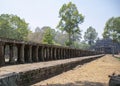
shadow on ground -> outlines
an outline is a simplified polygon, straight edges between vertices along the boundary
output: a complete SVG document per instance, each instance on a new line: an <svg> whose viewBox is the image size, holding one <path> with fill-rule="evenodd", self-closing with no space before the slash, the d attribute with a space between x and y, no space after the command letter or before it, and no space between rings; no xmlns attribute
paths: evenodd
<svg viewBox="0 0 120 86"><path fill-rule="evenodd" d="M36 86L107 86L109 85L105 83L95 82L83 81L85 82L79 81L74 82L76 83L72 83L60 84L54 84L42 85L33 85Z"/></svg>

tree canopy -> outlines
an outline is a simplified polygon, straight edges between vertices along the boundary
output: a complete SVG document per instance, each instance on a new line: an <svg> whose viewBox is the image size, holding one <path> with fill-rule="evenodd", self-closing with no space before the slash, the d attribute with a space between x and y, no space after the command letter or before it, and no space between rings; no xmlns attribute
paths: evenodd
<svg viewBox="0 0 120 86"><path fill-rule="evenodd" d="M19 17L15 15L10 14L12 15L6 14L1 14L0 17L0 37L13 38L13 39L26 40L27 36L29 32L28 26L28 22L27 24L24 19L22 19Z"/></svg>
<svg viewBox="0 0 120 86"><path fill-rule="evenodd" d="M49 44L54 44L54 37L55 33L54 35L54 30L53 30L49 27L45 27L45 30L42 41L44 42L42 43Z"/></svg>
<svg viewBox="0 0 120 86"><path fill-rule="evenodd" d="M95 44L94 43L95 39L96 39L98 34L95 29L91 26L90 26L85 33L84 36L85 41L87 41L89 45Z"/></svg>
<svg viewBox="0 0 120 86"><path fill-rule="evenodd" d="M110 38L114 41L116 41L120 42L120 17L115 17L117 18L113 17L111 18L106 22L103 35L104 38Z"/></svg>
<svg viewBox="0 0 120 86"><path fill-rule="evenodd" d="M62 31L64 32L64 31L68 33L69 37L69 39L67 43L65 43L69 46L71 46L73 43L75 36L74 38L75 34L77 36L81 36L76 34L80 34L80 32L81 32L79 28L79 24L81 24L83 22L84 18L81 13L80 15L79 12L77 9L76 5L71 2L67 3L69 4L62 4L64 5L60 8L59 13L60 20L58 25L57 28L58 28Z"/></svg>

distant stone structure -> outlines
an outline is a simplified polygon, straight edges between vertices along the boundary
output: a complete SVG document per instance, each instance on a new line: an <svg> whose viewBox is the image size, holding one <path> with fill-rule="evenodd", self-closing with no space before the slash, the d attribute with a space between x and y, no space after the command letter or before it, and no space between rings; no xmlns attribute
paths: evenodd
<svg viewBox="0 0 120 86"><path fill-rule="evenodd" d="M9 64L14 64L18 63L16 64L27 63L35 62L46 61L54 60L65 59L78 57L83 56L97 55L102 53L98 52L97 52L86 50L77 49L68 47L53 45L44 44L40 44L38 43L25 41L12 39L4 38L0 37L0 66L3 66L8 63ZM9 53L8 57L10 58L5 58L6 51L8 48Z"/></svg>
<svg viewBox="0 0 120 86"><path fill-rule="evenodd" d="M113 43L112 39L108 38L103 38L105 39L97 40L95 45L90 48L91 51L91 49L95 51L99 51L106 54L112 54L112 53L116 54L120 53L120 43L114 42Z"/></svg>

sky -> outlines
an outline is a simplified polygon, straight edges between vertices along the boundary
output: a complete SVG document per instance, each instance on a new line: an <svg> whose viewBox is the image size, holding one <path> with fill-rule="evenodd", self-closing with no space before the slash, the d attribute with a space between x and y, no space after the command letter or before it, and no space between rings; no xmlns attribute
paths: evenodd
<svg viewBox="0 0 120 86"><path fill-rule="evenodd" d="M25 19L26 22L29 23L29 26L32 31L34 31L36 27L38 27L42 28L44 26L50 26L50 27L55 29L60 19L59 16L59 10L63 4L67 3L71 1L72 3L76 4L78 10L85 18L84 17L84 22L81 24L79 26L82 31L82 35L84 35L84 33L89 26L91 26L96 29L97 32L99 37L102 38L102 34L105 26L106 21L112 17L116 17L120 16L120 0L0 0L0 14L13 14L18 16L23 19Z"/></svg>

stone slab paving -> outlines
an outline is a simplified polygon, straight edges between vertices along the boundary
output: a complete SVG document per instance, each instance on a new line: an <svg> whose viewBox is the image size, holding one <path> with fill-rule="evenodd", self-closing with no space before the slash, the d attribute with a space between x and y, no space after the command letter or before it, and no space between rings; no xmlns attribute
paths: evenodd
<svg viewBox="0 0 120 86"><path fill-rule="evenodd" d="M97 56L101 56L99 55L96 55L92 56L80 57L67 59L52 61L45 62L31 63L26 64L12 65L0 67L0 77L7 75L5 74L17 73L27 71L41 68L45 67L52 66L60 64L67 63L72 61L76 61L85 59L89 58L93 58Z"/></svg>

